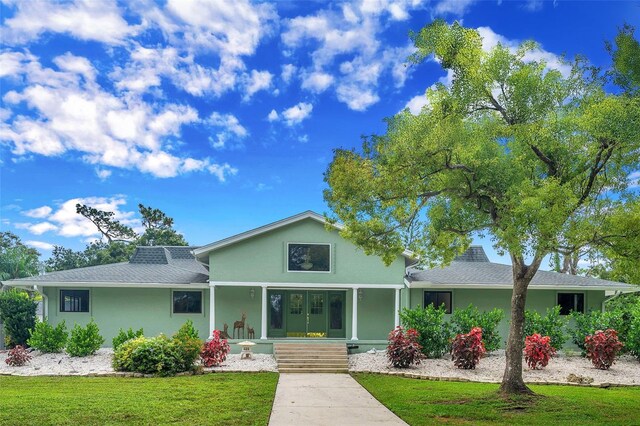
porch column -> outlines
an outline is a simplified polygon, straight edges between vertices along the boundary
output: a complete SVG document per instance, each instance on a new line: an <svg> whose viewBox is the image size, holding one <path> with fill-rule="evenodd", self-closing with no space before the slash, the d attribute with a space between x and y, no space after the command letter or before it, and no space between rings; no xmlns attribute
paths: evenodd
<svg viewBox="0 0 640 426"><path fill-rule="evenodd" d="M215 329L215 286L211 284L210 285L210 298L209 303L210 307L209 320L209 337L213 336L213 332Z"/></svg>
<svg viewBox="0 0 640 426"><path fill-rule="evenodd" d="M261 335L260 340L267 340L267 289L266 285L262 285L262 299L261 322Z"/></svg>
<svg viewBox="0 0 640 426"><path fill-rule="evenodd" d="M394 327L398 327L400 324L399 314L400 306L400 289L395 289L395 301L394 322Z"/></svg>
<svg viewBox="0 0 640 426"><path fill-rule="evenodd" d="M358 325L357 326L358 318L358 288L353 288L352 307L352 336L351 340L358 341L357 333Z"/></svg>

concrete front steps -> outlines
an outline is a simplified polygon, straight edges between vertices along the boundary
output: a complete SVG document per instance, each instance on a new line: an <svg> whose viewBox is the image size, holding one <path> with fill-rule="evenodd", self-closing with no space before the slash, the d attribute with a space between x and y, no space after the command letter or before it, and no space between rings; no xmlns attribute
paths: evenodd
<svg viewBox="0 0 640 426"><path fill-rule="evenodd" d="M348 373L348 357L346 344L300 343L276 343L274 346L274 353L278 366L278 371L282 373Z"/></svg>

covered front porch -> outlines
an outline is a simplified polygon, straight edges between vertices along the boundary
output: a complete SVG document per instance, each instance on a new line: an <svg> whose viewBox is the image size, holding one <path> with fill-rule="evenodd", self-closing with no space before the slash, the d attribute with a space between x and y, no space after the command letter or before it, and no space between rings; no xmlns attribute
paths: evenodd
<svg viewBox="0 0 640 426"><path fill-rule="evenodd" d="M344 284L229 282L211 281L209 285L210 333L215 329L226 331L232 342L250 338L258 343L257 352L269 352L273 343L285 340L309 343L331 341L353 343L362 348L381 347L390 331L399 324L400 294L403 285L381 284Z"/></svg>

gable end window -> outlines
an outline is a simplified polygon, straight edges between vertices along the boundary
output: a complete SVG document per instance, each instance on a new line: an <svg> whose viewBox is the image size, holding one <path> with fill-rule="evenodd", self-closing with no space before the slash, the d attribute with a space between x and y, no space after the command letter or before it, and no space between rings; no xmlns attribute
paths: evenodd
<svg viewBox="0 0 640 426"><path fill-rule="evenodd" d="M290 272L331 272L331 244L292 243L287 243L287 270Z"/></svg>
<svg viewBox="0 0 640 426"><path fill-rule="evenodd" d="M584 313L584 293L557 293L557 304L561 307L560 311L560 315L569 315L573 311L577 312Z"/></svg>
<svg viewBox="0 0 640 426"><path fill-rule="evenodd" d="M437 308L444 304L446 314L452 314L452 292L448 291L424 291L424 306L433 305Z"/></svg>
<svg viewBox="0 0 640 426"><path fill-rule="evenodd" d="M68 312L89 313L89 290L60 290L60 312Z"/></svg>
<svg viewBox="0 0 640 426"><path fill-rule="evenodd" d="M173 291L173 314L202 314L202 291Z"/></svg>

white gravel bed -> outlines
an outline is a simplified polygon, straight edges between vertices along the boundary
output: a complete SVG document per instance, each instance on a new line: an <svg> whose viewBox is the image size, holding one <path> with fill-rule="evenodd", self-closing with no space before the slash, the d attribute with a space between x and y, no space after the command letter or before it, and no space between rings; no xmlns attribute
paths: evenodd
<svg viewBox="0 0 640 426"><path fill-rule="evenodd" d="M475 370L465 370L456 368L448 355L439 359L426 359L419 365L404 369L391 368L384 351L373 354L366 353L349 355L349 368L351 372L395 372L410 373L426 376L446 378L457 378L480 382L501 382L505 367L505 358L504 351L500 350L490 354L481 359ZM523 375L525 382L530 383L543 382L561 382L568 383L567 377L571 374L593 379L593 384L598 385L603 383L629 385L640 385L640 363L637 359L627 355L618 358L610 370L597 370L588 359L578 356L568 356L560 354L550 360L548 366L541 370L529 370L523 358Z"/></svg>
<svg viewBox="0 0 640 426"><path fill-rule="evenodd" d="M64 353L52 354L43 354L37 351L31 352L32 360L24 366L16 367L7 365L4 361L7 356L7 351L0 351L0 375L35 376L68 376L98 375L114 373L112 366L113 349L105 348L99 350L95 355L84 357L71 357ZM244 371L248 372L267 371L277 371L276 361L272 355L264 354L254 354L254 360L240 360L240 354L230 354L225 362L219 367L205 368L204 371L237 372Z"/></svg>

